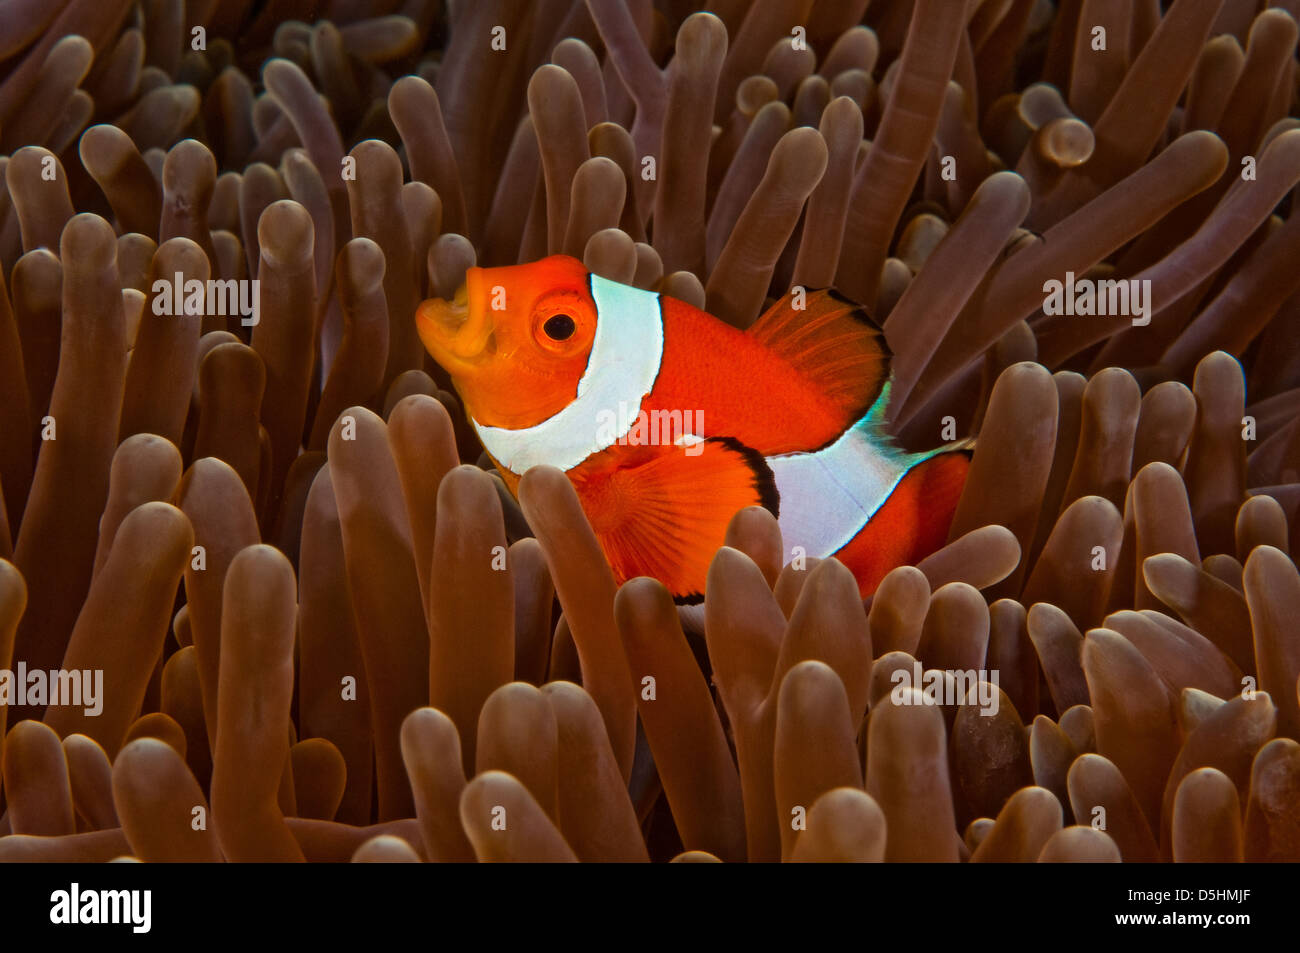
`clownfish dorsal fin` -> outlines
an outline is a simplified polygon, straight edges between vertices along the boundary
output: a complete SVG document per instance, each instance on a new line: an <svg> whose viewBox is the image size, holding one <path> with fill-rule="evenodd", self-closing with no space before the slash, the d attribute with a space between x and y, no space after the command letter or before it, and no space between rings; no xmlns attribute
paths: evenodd
<svg viewBox="0 0 1300 953"><path fill-rule="evenodd" d="M845 422L855 421L866 415L881 395L889 379L891 354L882 332L861 306L833 290L803 291L797 289L780 297L747 331L752 338L786 361L807 380L813 389L831 400L843 410Z"/></svg>

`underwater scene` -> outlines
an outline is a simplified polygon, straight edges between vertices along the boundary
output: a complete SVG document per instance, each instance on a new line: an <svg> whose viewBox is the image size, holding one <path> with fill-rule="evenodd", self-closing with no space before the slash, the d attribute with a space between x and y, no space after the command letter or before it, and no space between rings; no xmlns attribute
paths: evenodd
<svg viewBox="0 0 1300 953"><path fill-rule="evenodd" d="M4 0L0 14L0 862L1251 862L1300 860L1300 200L1297 0ZM103 922L75 885L50 911L52 922Z"/></svg>

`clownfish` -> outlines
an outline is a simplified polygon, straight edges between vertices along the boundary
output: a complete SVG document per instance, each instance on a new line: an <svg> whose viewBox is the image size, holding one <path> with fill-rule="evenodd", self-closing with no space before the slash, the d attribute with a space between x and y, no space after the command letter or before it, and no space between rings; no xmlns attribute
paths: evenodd
<svg viewBox="0 0 1300 953"><path fill-rule="evenodd" d="M917 454L899 449L884 432L891 357L882 333L862 308L830 289L781 298L744 332L685 302L596 276L571 256L555 255L530 264L470 269L453 299L423 301L415 315L420 338L435 361L449 374L476 433L513 494L524 471L541 464L558 467L569 477L618 583L640 575L658 578L681 604L701 602L709 565L738 509L763 505L779 520L787 564L798 557L839 558L854 574L865 599L892 567L918 561L943 545L970 463L960 443Z"/></svg>

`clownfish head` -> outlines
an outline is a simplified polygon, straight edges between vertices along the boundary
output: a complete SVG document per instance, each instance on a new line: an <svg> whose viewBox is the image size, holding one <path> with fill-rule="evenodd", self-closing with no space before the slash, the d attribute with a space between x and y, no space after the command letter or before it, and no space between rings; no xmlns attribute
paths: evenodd
<svg viewBox="0 0 1300 953"><path fill-rule="evenodd" d="M452 301L431 298L420 305L415 316L419 335L428 352L451 376L469 414L480 425L512 429L528 428L562 411L573 399L586 369L598 323L597 306L592 296L589 273L575 258L556 255L531 264L490 268L471 267Z"/></svg>

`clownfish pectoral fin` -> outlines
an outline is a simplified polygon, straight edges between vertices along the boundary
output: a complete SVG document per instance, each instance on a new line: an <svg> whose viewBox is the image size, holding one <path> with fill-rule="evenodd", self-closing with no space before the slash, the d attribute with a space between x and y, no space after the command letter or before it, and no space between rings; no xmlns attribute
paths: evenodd
<svg viewBox="0 0 1300 953"><path fill-rule="evenodd" d="M702 600L708 568L717 549L724 543L727 526L738 509L760 504L776 514L778 502L772 473L759 453L728 437L711 437L686 445L651 447L612 447L598 468L584 473L584 466L570 471L578 495L618 582L642 575L658 578L681 604Z"/></svg>
<svg viewBox="0 0 1300 953"><path fill-rule="evenodd" d="M882 332L862 307L833 290L808 291L800 297L793 293L783 296L746 332L770 351L783 358L808 381L811 388L833 401L843 411L845 427L859 419L872 407L889 378L891 354Z"/></svg>

